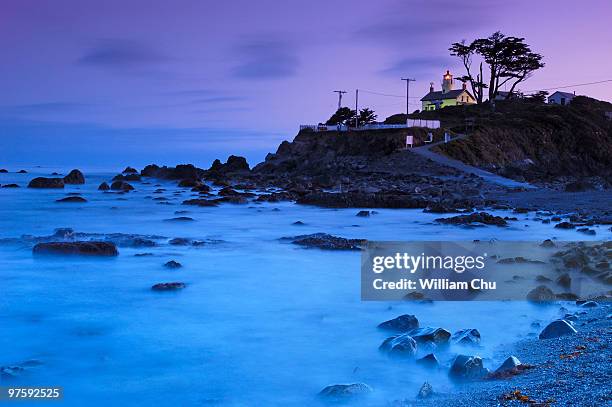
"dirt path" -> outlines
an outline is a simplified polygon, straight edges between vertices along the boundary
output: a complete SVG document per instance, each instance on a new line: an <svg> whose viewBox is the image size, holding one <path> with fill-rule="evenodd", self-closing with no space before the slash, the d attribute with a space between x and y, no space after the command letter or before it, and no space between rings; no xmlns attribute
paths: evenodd
<svg viewBox="0 0 612 407"><path fill-rule="evenodd" d="M463 172L470 173L478 176L490 183L512 188L516 188L520 187L528 189L536 189L538 188L526 182L520 182L507 178L498 175L466 164L462 162L431 151L431 148L444 143L444 141L433 143L407 150L418 154L439 164L454 168ZM460 135L451 140L450 142L468 137L465 135Z"/></svg>

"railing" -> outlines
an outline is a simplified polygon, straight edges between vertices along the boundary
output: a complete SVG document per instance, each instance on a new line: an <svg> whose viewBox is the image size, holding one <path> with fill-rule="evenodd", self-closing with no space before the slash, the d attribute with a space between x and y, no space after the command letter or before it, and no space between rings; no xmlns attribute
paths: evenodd
<svg viewBox="0 0 612 407"><path fill-rule="evenodd" d="M300 130L309 129L316 132L329 131L349 131L347 130L356 131L376 130L385 129L397 129L415 127L434 129L440 128L440 120L435 120L409 119L406 124L390 124L372 123L357 127L350 127L343 124L335 125L327 125L323 124L315 125L300 125Z"/></svg>

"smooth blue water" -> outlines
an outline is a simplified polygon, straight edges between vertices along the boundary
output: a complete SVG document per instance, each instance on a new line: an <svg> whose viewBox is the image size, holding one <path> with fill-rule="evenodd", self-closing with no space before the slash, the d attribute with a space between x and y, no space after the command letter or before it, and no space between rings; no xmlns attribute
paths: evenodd
<svg viewBox="0 0 612 407"><path fill-rule="evenodd" d="M546 321L557 315L559 306L539 307L526 302L416 303L360 302L359 252L333 252L300 248L278 238L316 232L374 240L541 240L553 237L569 241L588 237L532 220L533 214L522 215L511 227L466 229L431 223L438 215L415 210L383 210L368 219L354 216L359 209L333 210L285 203L271 204L223 205L214 209L179 205L193 193L175 188L175 183L161 182L172 205L161 204L151 199L155 185L134 184L138 190L122 195L97 192L97 185L114 174L86 174L87 182L84 186L67 186L65 190L0 189L0 238L51 234L55 228L70 227L79 232L153 234L166 236L156 248L120 248L120 256L113 259L32 257L31 247L19 242L0 244L0 348L0 366L13 365L33 358L42 362L12 382L21 385L65 386L63 405L182 405L310 405L316 402L316 393L328 384L366 382L376 389L376 402L414 397L424 380L435 383L437 392L454 390L444 372L419 370L413 363L390 360L377 350L386 334L375 329L378 323L404 313L416 314L423 326L441 326L453 332L462 328L478 328L482 334L482 348L477 351L493 369L505 355L502 347L535 331L528 325L535 320ZM178 293L156 293L149 290L153 283L182 280L189 286ZM174 237L223 240L199 247L171 246L166 241ZM39 174L0 174L0 184L16 182L24 187L30 179ZM80 192L90 202L83 204L60 204L53 202L70 192ZM178 210L187 210L196 222L178 223L164 222ZM173 258L185 266L171 271L161 266ZM611 233L602 227L594 239L609 239ZM151 257L134 257L141 252L153 252ZM305 226L291 225L301 219Z"/></svg>

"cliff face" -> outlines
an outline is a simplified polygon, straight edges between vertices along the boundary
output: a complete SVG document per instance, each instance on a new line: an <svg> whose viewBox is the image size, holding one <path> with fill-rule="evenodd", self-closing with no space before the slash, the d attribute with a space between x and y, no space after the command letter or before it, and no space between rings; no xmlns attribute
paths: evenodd
<svg viewBox="0 0 612 407"><path fill-rule="evenodd" d="M475 128L469 138L436 147L436 151L467 163L497 172L511 178L545 182L568 178L599 177L608 187L612 181L612 121L606 118L605 112L612 112L612 104L578 96L570 106L540 105L513 102L499 103L494 113L481 107L470 109L443 109L440 113L443 121L457 125L460 130L462 120L466 117L473 117L475 121Z"/></svg>
<svg viewBox="0 0 612 407"><path fill-rule="evenodd" d="M283 173L311 176L325 173L329 175L340 175L363 167L384 157L391 155L405 146L406 134L414 135L417 143L427 138L427 131L423 129L392 129L390 130L376 130L353 132L316 132L308 130L301 130L292 142L283 142L278 148L276 154L268 154L264 162L254 168L255 173L266 175L279 175ZM437 131L434 136L440 137Z"/></svg>

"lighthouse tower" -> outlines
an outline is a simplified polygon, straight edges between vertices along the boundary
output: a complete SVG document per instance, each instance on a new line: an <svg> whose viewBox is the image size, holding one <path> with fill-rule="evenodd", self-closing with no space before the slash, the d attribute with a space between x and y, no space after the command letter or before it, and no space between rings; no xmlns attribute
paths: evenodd
<svg viewBox="0 0 612 407"><path fill-rule="evenodd" d="M454 86L453 77L449 70L447 70L447 72L443 75L442 88L442 93L446 93L454 89Z"/></svg>

